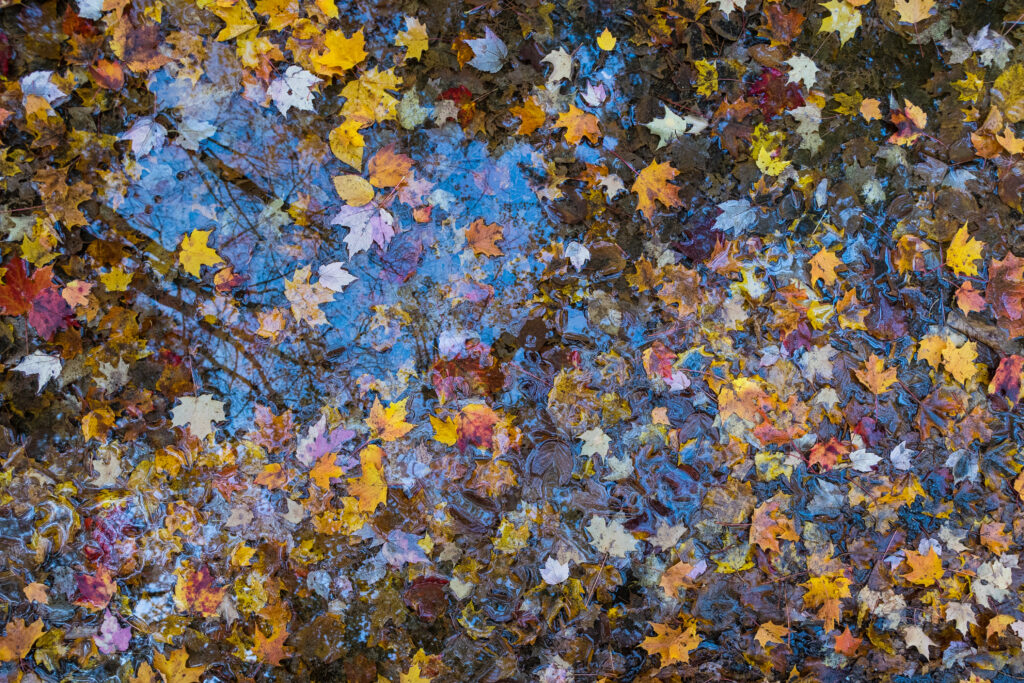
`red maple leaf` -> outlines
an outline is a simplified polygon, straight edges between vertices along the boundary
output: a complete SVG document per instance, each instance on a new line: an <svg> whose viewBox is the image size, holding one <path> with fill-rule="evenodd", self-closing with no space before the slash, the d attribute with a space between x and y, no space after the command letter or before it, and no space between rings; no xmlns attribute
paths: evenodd
<svg viewBox="0 0 1024 683"><path fill-rule="evenodd" d="M14 258L4 265L5 271L0 289L0 313L14 316L26 314L31 308L33 300L42 292L47 289L53 287L51 266L37 269L31 278L28 277L25 263L22 259Z"/></svg>

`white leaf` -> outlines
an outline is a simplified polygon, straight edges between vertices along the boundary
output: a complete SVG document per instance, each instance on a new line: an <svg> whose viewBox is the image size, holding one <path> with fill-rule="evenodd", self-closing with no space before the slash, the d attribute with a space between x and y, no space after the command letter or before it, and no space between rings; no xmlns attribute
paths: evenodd
<svg viewBox="0 0 1024 683"><path fill-rule="evenodd" d="M798 54L783 62L791 67L788 76L788 83L801 82L808 91L813 87L816 81L816 76L819 69L812 59L802 54Z"/></svg>
<svg viewBox="0 0 1024 683"><path fill-rule="evenodd" d="M905 440L895 447L890 454L890 460L895 468L904 471L911 469L913 466L910 459L916 452L906 447Z"/></svg>
<svg viewBox="0 0 1024 683"><path fill-rule="evenodd" d="M717 206L723 213L716 218L712 229L737 234L752 227L757 221L757 211L746 198L738 200L729 200L721 203Z"/></svg>
<svg viewBox="0 0 1024 683"><path fill-rule="evenodd" d="M603 456L607 454L610 443L610 439L599 426L583 432L580 437L583 442L583 446L581 450L581 455L585 456L597 454Z"/></svg>
<svg viewBox="0 0 1024 683"><path fill-rule="evenodd" d="M571 79L572 65L572 56L563 48L549 52L541 61L552 65L552 71L547 80L547 85L549 88L560 81Z"/></svg>
<svg viewBox="0 0 1024 683"><path fill-rule="evenodd" d="M556 585L562 583L568 578L569 572L569 563L561 563L553 557L548 557L540 572L542 578L548 585Z"/></svg>
<svg viewBox="0 0 1024 683"><path fill-rule="evenodd" d="M318 270L319 279L319 283L326 288L339 293L343 291L346 286L357 279L357 278L344 269L342 262L335 262L326 265L320 266Z"/></svg>
<svg viewBox="0 0 1024 683"><path fill-rule="evenodd" d="M60 104L69 96L53 83L52 84L51 77L54 71L35 71L25 76L20 79L21 88L23 95L33 95L44 98L51 105Z"/></svg>
<svg viewBox="0 0 1024 683"><path fill-rule="evenodd" d="M576 242L571 242L565 250L565 254L577 271L580 271L590 258L591 254L585 246Z"/></svg>
<svg viewBox="0 0 1024 683"><path fill-rule="evenodd" d="M580 94L585 103L591 107L598 107L607 99L608 95L607 88L603 83L599 83L595 86L593 83L588 81L586 87Z"/></svg>
<svg viewBox="0 0 1024 683"><path fill-rule="evenodd" d="M290 65L284 75L275 79L268 88L268 93L282 114L287 114L291 107L306 111L313 111L313 93L309 89L322 80L318 77L296 65Z"/></svg>
<svg viewBox="0 0 1024 683"><path fill-rule="evenodd" d="M55 378L60 374L62 367L60 359L54 356L50 356L39 351L36 351L23 359L14 369L22 373L36 375L38 382L38 388L37 393L40 392L47 382L51 379Z"/></svg>
<svg viewBox="0 0 1024 683"><path fill-rule="evenodd" d="M102 18L103 0L77 0L78 9L78 13L80 17L94 21Z"/></svg>
<svg viewBox="0 0 1024 683"><path fill-rule="evenodd" d="M140 158L162 147L166 138L166 129L150 117L144 117L137 120L130 129L120 136L120 140L129 140L132 144L132 150L136 157Z"/></svg>
<svg viewBox="0 0 1024 683"><path fill-rule="evenodd" d="M874 453L863 449L859 449L850 454L850 458L853 469L862 472L868 472L881 461L881 457Z"/></svg>
<svg viewBox="0 0 1024 683"><path fill-rule="evenodd" d="M708 122L702 118L689 115L681 117L664 104L664 115L660 118L654 119L649 124L642 124L649 129L651 133L660 137L656 150L661 148L685 134L697 135L707 128Z"/></svg>
<svg viewBox="0 0 1024 683"><path fill-rule="evenodd" d="M946 620L956 622L956 628L966 636L969 624L977 624L974 609L969 603L951 601L946 604Z"/></svg>
<svg viewBox="0 0 1024 683"><path fill-rule="evenodd" d="M929 648L936 645L924 632L920 627L911 625L904 628L904 638L907 646L916 648L926 659L930 659Z"/></svg>
<svg viewBox="0 0 1024 683"><path fill-rule="evenodd" d="M330 223L347 227L350 231L344 240L348 246L350 256L368 249L375 242L385 250L395 233L393 216L385 210L371 205L363 207L355 207L346 205L337 213Z"/></svg>
<svg viewBox="0 0 1024 683"><path fill-rule="evenodd" d="M621 521L614 519L609 523L606 519L594 516L586 528L592 537L591 544L597 551L616 557L623 558L630 552L635 550L637 541L625 528Z"/></svg>
<svg viewBox="0 0 1024 683"><path fill-rule="evenodd" d="M473 51L474 57L468 64L478 69L490 73L495 73L500 70L507 55L507 47L503 42L489 27L485 27L485 37L465 41Z"/></svg>

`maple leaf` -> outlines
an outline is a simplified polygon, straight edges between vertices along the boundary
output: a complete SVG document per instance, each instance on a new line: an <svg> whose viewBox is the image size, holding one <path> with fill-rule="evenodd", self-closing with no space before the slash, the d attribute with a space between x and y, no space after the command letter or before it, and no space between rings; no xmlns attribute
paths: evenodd
<svg viewBox="0 0 1024 683"><path fill-rule="evenodd" d="M861 369L855 370L856 377L876 396L886 393L897 380L897 368L894 367L886 370L884 361L873 353L863 364Z"/></svg>
<svg viewBox="0 0 1024 683"><path fill-rule="evenodd" d="M364 421L371 428L371 438L379 438L386 442L395 440L404 436L416 426L405 421L407 413L406 404L408 399L394 402L385 408L380 402L379 398L375 398L369 417Z"/></svg>
<svg viewBox="0 0 1024 683"><path fill-rule="evenodd" d="M615 48L617 41L613 34L605 27L602 32L598 37L596 42L599 48L603 51L611 51Z"/></svg>
<svg viewBox="0 0 1024 683"><path fill-rule="evenodd" d="M27 274L25 261L16 258L7 262L4 266L3 279L0 285L0 313L13 316L23 315L31 310L33 302L40 293L53 286L52 281L52 270L49 266L37 269L30 279Z"/></svg>
<svg viewBox="0 0 1024 683"><path fill-rule="evenodd" d="M476 255L483 255L495 257L504 255L502 251L495 243L503 238L503 226L496 223L485 224L482 218L476 218L466 230L466 239L468 244L473 250Z"/></svg>
<svg viewBox="0 0 1024 683"><path fill-rule="evenodd" d="M426 26L416 18L405 16L406 30L397 33L394 43L397 46L406 48L406 52L404 56L404 60L414 59L419 60L422 56L423 52L428 49L428 37Z"/></svg>
<svg viewBox="0 0 1024 683"><path fill-rule="evenodd" d="M311 271L311 266L304 266L294 272L291 280L285 280L284 287L284 293L290 304L293 315L298 322L304 321L312 327L329 324L325 314L320 308L320 305L334 301L334 292L319 283L310 283Z"/></svg>
<svg viewBox="0 0 1024 683"><path fill-rule="evenodd" d="M332 218L331 223L349 228L349 233L344 239L348 247L350 256L368 249L375 242L382 250L386 250L395 233L395 221L392 215L384 209L371 204L361 207L345 206Z"/></svg>
<svg viewBox="0 0 1024 683"><path fill-rule="evenodd" d="M570 104L568 111L560 113L553 128L565 128L564 138L567 142L573 145L578 145L585 136L592 144L596 145L600 142L601 134L597 117Z"/></svg>
<svg viewBox="0 0 1024 683"><path fill-rule="evenodd" d="M755 639L764 650L770 644L781 644L786 642L785 640L791 630L786 626L769 621L759 625L758 629L755 635Z"/></svg>
<svg viewBox="0 0 1024 683"><path fill-rule="evenodd" d="M101 566L94 575L81 574L76 577L77 590L80 597L76 600L76 604L82 605L98 611L106 607L117 590L117 585L109 571Z"/></svg>
<svg viewBox="0 0 1024 683"><path fill-rule="evenodd" d="M546 117L544 110L539 107L534 97L530 97L525 99L522 105L514 106L509 109L510 113L521 120L520 126L516 129L515 134L520 135L530 135L544 124Z"/></svg>
<svg viewBox="0 0 1024 683"><path fill-rule="evenodd" d="M819 69L813 60L805 55L801 54L797 54L784 62L790 67L787 83L792 83L801 82L808 91L815 85L817 73Z"/></svg>
<svg viewBox="0 0 1024 683"><path fill-rule="evenodd" d="M901 23L906 23L915 24L930 17L935 5L934 0L894 0L894 9L899 14Z"/></svg>
<svg viewBox="0 0 1024 683"><path fill-rule="evenodd" d="M930 548L925 555L912 550L906 550L906 562L911 570L902 576L909 582L924 586L930 586L942 579L943 571L941 559L934 548Z"/></svg>
<svg viewBox="0 0 1024 683"><path fill-rule="evenodd" d="M837 637L834 646L834 650L838 653L848 657L854 657L859 646L863 643L863 638L856 638L847 626L842 633Z"/></svg>
<svg viewBox="0 0 1024 683"><path fill-rule="evenodd" d="M557 83L563 80L570 80L572 73L572 57L564 48L560 48L549 53L540 61L543 63L550 63L553 69L547 78L546 83L547 87L553 89Z"/></svg>
<svg viewBox="0 0 1024 683"><path fill-rule="evenodd" d="M816 283L819 278L823 280L826 286L830 286L834 284L837 278L836 268L843 265L842 261L836 257L834 253L822 247L810 260L809 263L811 271L811 284Z"/></svg>
<svg viewBox="0 0 1024 683"><path fill-rule="evenodd" d="M951 343L947 343L942 351L943 366L960 384L964 385L978 373L978 368L974 361L978 358L976 342L968 341L958 348Z"/></svg>
<svg viewBox="0 0 1024 683"><path fill-rule="evenodd" d="M594 516L586 528L592 538L591 543L599 552L606 553L612 556L623 558L636 549L637 540L625 528L621 521L613 519L609 523L605 518Z"/></svg>
<svg viewBox="0 0 1024 683"><path fill-rule="evenodd" d="M494 427L499 420L499 416L490 406L479 403L471 403L463 407L458 418L458 432L459 436L457 444L460 451L465 449L469 444L479 448L490 448L492 444Z"/></svg>
<svg viewBox="0 0 1024 683"><path fill-rule="evenodd" d="M202 265L213 266L224 262L214 249L208 246L207 241L212 231L206 230L194 230L182 239L179 256L179 261L187 273L199 278Z"/></svg>
<svg viewBox="0 0 1024 683"><path fill-rule="evenodd" d="M207 567L203 566L197 571L186 563L182 568L175 572L177 576L174 592L175 605L178 610L184 612L194 612L207 617L215 616L228 587L215 587L214 578Z"/></svg>
<svg viewBox="0 0 1024 683"><path fill-rule="evenodd" d="M475 68L490 73L495 73L500 70L508 53L506 45L488 26L484 27L485 34L482 38L466 40L465 42L472 51L474 56L468 63Z"/></svg>
<svg viewBox="0 0 1024 683"><path fill-rule="evenodd" d="M256 627L253 638L254 644L253 650L258 660L274 667L280 666L282 661L293 656L291 649L284 644L289 635L285 628L275 625L270 636L264 636L262 630Z"/></svg>
<svg viewBox="0 0 1024 683"><path fill-rule="evenodd" d="M556 585L565 581L569 575L569 564L559 562L555 557L548 557L540 571L541 578L549 585Z"/></svg>
<svg viewBox="0 0 1024 683"><path fill-rule="evenodd" d="M296 65L290 65L284 74L273 81L268 88L267 92L281 113L285 116L291 108L307 111L313 111L313 93L310 89L322 80L318 77Z"/></svg>
<svg viewBox="0 0 1024 683"><path fill-rule="evenodd" d="M599 427L595 427L582 433L579 438L583 441L583 445L581 449L581 455L585 456L592 455L607 455L610 442L608 435Z"/></svg>
<svg viewBox="0 0 1024 683"><path fill-rule="evenodd" d="M162 652L155 652L153 656L153 668L163 675L165 683L200 683L203 674L207 667L203 666L191 667L187 666L189 656L185 647L169 652L169 657L165 657Z"/></svg>
<svg viewBox="0 0 1024 683"><path fill-rule="evenodd" d="M925 659L930 659L929 648L936 646L936 643L929 638L920 627L913 625L909 625L904 628L904 639L908 647L916 648Z"/></svg>
<svg viewBox="0 0 1024 683"><path fill-rule="evenodd" d="M855 33L862 22L862 15L854 6L844 0L831 0L820 4L830 11L830 16L822 20L819 32L833 31L839 34L842 47Z"/></svg>
<svg viewBox="0 0 1024 683"><path fill-rule="evenodd" d="M946 264L955 273L962 276L974 276L978 274L978 269L974 262L982 259L983 243L970 237L967 230L967 223L965 222L955 235L946 253Z"/></svg>
<svg viewBox="0 0 1024 683"><path fill-rule="evenodd" d="M5 633L0 639L0 662L12 662L19 661L27 656L34 644L41 636L45 628L42 620L38 619L28 626L24 619L18 618L8 622Z"/></svg>
<svg viewBox="0 0 1024 683"><path fill-rule="evenodd" d="M386 504L388 488L383 476L382 461L385 453L378 446L370 444L361 451L360 458L362 471L359 477L347 479L349 491L357 500L359 510L366 513L373 512L380 504Z"/></svg>
<svg viewBox="0 0 1024 683"><path fill-rule="evenodd" d="M324 38L325 51L313 55L311 62L317 74L325 76L343 76L345 72L362 62L367 56L363 31L362 28L353 34L351 38L345 36L343 32L338 30L330 30L325 33Z"/></svg>
<svg viewBox="0 0 1024 683"><path fill-rule="evenodd" d="M680 188L668 182L678 175L678 171L667 162L663 163L653 161L650 165L640 171L630 190L638 195L637 209L650 221L656 209L656 200L668 208L676 208L682 205L678 195Z"/></svg>
<svg viewBox="0 0 1024 683"><path fill-rule="evenodd" d="M179 405L172 409L172 425L186 427L191 434L200 440L204 440L213 433L212 423L225 420L225 415L223 409L224 403L213 399L212 394L204 394L196 397L186 396L179 397Z"/></svg>
<svg viewBox="0 0 1024 683"><path fill-rule="evenodd" d="M337 454L333 453L326 453L318 459L309 472L310 479L321 489L325 491L329 490L331 480L340 478L345 472L343 468L337 465Z"/></svg>
<svg viewBox="0 0 1024 683"><path fill-rule="evenodd" d="M101 624L100 632L94 635L94 640L100 652L109 655L127 650L131 637L131 627L121 627L118 619L107 610L104 614L104 618Z"/></svg>
<svg viewBox="0 0 1024 683"><path fill-rule="evenodd" d="M409 156L395 152L395 145L391 144L379 150L368 164L368 179L371 185L380 188L399 186L409 176L413 165L413 161Z"/></svg>
<svg viewBox="0 0 1024 683"><path fill-rule="evenodd" d="M850 597L850 580L840 571L826 573L810 579L801 585L807 589L803 599L805 604L809 607L819 607L817 616L825 621L824 627L826 632L833 631L840 616L840 603L842 598Z"/></svg>
<svg viewBox="0 0 1024 683"><path fill-rule="evenodd" d="M700 645L702 639L697 634L695 624L685 628L674 628L666 624L652 623L650 625L655 631L655 636L647 636L640 646L652 655L660 655L662 667L677 663L685 664L689 661L690 653Z"/></svg>
<svg viewBox="0 0 1024 683"><path fill-rule="evenodd" d="M769 500L764 502L755 509L751 520L750 535L750 542L759 546L765 550L780 552L779 539L798 541L799 537L792 521L788 519L778 511L779 505L778 501Z"/></svg>

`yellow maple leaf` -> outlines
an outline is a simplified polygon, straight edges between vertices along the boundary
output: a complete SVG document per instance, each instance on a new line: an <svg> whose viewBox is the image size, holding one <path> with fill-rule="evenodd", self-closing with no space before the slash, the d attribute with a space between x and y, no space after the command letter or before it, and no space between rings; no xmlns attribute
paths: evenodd
<svg viewBox="0 0 1024 683"><path fill-rule="evenodd" d="M936 334L925 335L919 342L918 358L926 361L935 370L939 369L944 349L948 343L944 336Z"/></svg>
<svg viewBox="0 0 1024 683"><path fill-rule="evenodd" d="M935 5L934 0L894 0L894 8L899 15L901 22L906 23L915 24L930 17Z"/></svg>
<svg viewBox="0 0 1024 683"><path fill-rule="evenodd" d="M361 466L362 471L359 477L348 478L349 492L357 501L359 511L366 513L373 512L378 506L387 502L387 485L383 475L382 462L384 455L383 449L372 444L365 447L360 454Z"/></svg>
<svg viewBox="0 0 1024 683"><path fill-rule="evenodd" d="M967 276L974 276L978 274L978 268L974 261L982 260L982 250L985 244L969 236L967 229L967 222L955 234L946 254L946 263L956 275Z"/></svg>
<svg viewBox="0 0 1024 683"><path fill-rule="evenodd" d="M933 547L929 549L925 555L912 550L906 550L906 563L910 567L910 571L903 575L903 578L912 583L924 586L931 586L941 579L943 575L942 560Z"/></svg>
<svg viewBox="0 0 1024 683"><path fill-rule="evenodd" d="M133 278L133 274L124 270L119 266L115 266L107 273L100 275L99 279L108 292L113 292L126 291Z"/></svg>
<svg viewBox="0 0 1024 683"><path fill-rule="evenodd" d="M699 646L701 639L696 632L696 626L692 625L685 629L671 627L665 624L651 623L656 635L646 637L640 646L652 654L661 655L661 667L676 663L687 663L691 652Z"/></svg>
<svg viewBox="0 0 1024 683"><path fill-rule="evenodd" d="M656 209L655 201L659 201L668 208L675 208L680 206L681 202L678 196L679 188L669 182L678 175L678 171L667 162L663 163L653 161L650 165L640 171L630 190L638 195L637 209L650 221Z"/></svg>
<svg viewBox="0 0 1024 683"><path fill-rule="evenodd" d="M336 464L337 458L337 454L332 452L325 454L319 458L309 472L310 479L321 489L325 491L329 490L331 479L335 479L340 478L344 471L341 467Z"/></svg>
<svg viewBox="0 0 1024 683"><path fill-rule="evenodd" d="M834 630L836 623L839 619L841 611L841 599L850 597L851 593L849 589L850 581L841 571L834 571L810 578L807 582L800 584L808 590L803 599L807 607L818 608L817 616L825 621L824 627L826 632Z"/></svg>
<svg viewBox="0 0 1024 683"><path fill-rule="evenodd" d="M393 441L405 435L414 428L414 425L405 421L407 413L406 405L407 399L394 402L385 408L376 397L370 413L365 422L371 428L372 438L379 438L385 441Z"/></svg>
<svg viewBox="0 0 1024 683"><path fill-rule="evenodd" d="M207 666L188 667L187 663L189 655L184 647L170 652L167 658L160 652L153 653L153 668L162 674L166 683L199 683Z"/></svg>
<svg viewBox="0 0 1024 683"><path fill-rule="evenodd" d="M255 16L245 0L241 0L230 6L221 6L217 4L211 4L208 9L227 24L216 37L216 41L227 41L259 28L259 24Z"/></svg>
<svg viewBox="0 0 1024 683"><path fill-rule="evenodd" d="M208 238L212 231L206 230L194 230L182 239L179 255L179 261L186 271L195 277L200 277L202 265L213 266L224 262L214 249L208 246Z"/></svg>
<svg viewBox="0 0 1024 683"><path fill-rule="evenodd" d="M957 348L951 343L947 343L942 351L942 358L944 367L960 384L964 385L977 374L978 370L975 360L977 359L977 344L971 340Z"/></svg>
<svg viewBox="0 0 1024 683"><path fill-rule="evenodd" d="M346 120L329 133L329 144L333 154L341 161L357 170L361 170L363 153L365 146L365 140L359 131L364 124L355 120Z"/></svg>
<svg viewBox="0 0 1024 683"><path fill-rule="evenodd" d="M597 117L570 104L569 111L560 113L553 128L565 128L564 138L571 144L578 145L585 136L594 145L598 144L601 138L601 134Z"/></svg>
<svg viewBox="0 0 1024 683"><path fill-rule="evenodd" d="M349 120L358 121L361 127L366 127L378 122L396 119L398 100L389 92L397 89L402 83L402 78L395 75L392 70L380 71L375 67L361 74L359 78L348 82L339 94L346 99L339 114Z"/></svg>
<svg viewBox="0 0 1024 683"><path fill-rule="evenodd" d="M521 123L515 132L518 135L528 135L535 131L545 122L546 116L544 110L539 107L534 97L529 97L524 101L522 105L511 107L509 110L512 115L520 119Z"/></svg>
<svg viewBox="0 0 1024 683"><path fill-rule="evenodd" d="M314 55L311 61L316 73L323 76L342 76L348 70L362 62L367 56L363 31L361 28L349 38L340 30L330 30L326 32L324 39L325 51Z"/></svg>
<svg viewBox="0 0 1024 683"><path fill-rule="evenodd" d="M405 17L406 30L398 33L395 39L395 46L406 47L406 53L403 60L415 59L419 61L424 51L428 50L428 37L426 26L414 17Z"/></svg>
<svg viewBox="0 0 1024 683"><path fill-rule="evenodd" d="M319 306L324 303L333 301L334 292L319 283L310 283L311 273L310 265L296 270L291 280L285 280L284 285L285 295L291 305L292 314L298 322L305 321L312 327L328 324L326 316Z"/></svg>
<svg viewBox="0 0 1024 683"><path fill-rule="evenodd" d="M775 153L766 147L762 147L759 151L756 160L756 165L762 173L773 176L777 176L785 170L792 162L782 159L780 153L779 157L774 156Z"/></svg>
<svg viewBox="0 0 1024 683"><path fill-rule="evenodd" d="M430 422L434 430L434 439L443 444L449 446L454 446L458 439L458 424L449 416L444 421L434 416L429 416Z"/></svg>
<svg viewBox="0 0 1024 683"><path fill-rule="evenodd" d="M832 0L820 4L830 11L830 16L822 20L819 32L834 31L839 35L842 47L853 36L862 22L862 15L854 6L844 0Z"/></svg>
<svg viewBox="0 0 1024 683"><path fill-rule="evenodd" d="M886 393L891 386L897 381L897 370L894 366L886 371L884 361L873 353L864 363L861 369L855 370L856 377L876 396Z"/></svg>

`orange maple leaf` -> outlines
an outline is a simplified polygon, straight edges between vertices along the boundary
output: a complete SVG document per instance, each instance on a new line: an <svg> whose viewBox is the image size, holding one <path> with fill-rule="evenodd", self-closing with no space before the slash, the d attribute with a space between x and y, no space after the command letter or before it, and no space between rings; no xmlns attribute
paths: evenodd
<svg viewBox="0 0 1024 683"><path fill-rule="evenodd" d="M671 627L665 624L651 623L657 635L646 637L641 646L651 654L661 655L661 665L665 666L675 663L687 663L691 652L699 646L701 639L696 632L696 626L692 625L685 629Z"/></svg>
<svg viewBox="0 0 1024 683"><path fill-rule="evenodd" d="M325 491L329 489L331 479L339 478L344 472L343 468L336 464L337 457L336 453L331 452L325 454L318 459L309 473L310 478L315 484L319 488Z"/></svg>
<svg viewBox="0 0 1024 683"><path fill-rule="evenodd" d="M405 435L414 428L414 425L405 421L407 413L406 405L407 399L395 402L385 408L376 397L370 413L365 422L371 429L373 438L379 438L385 441L393 441Z"/></svg>
<svg viewBox="0 0 1024 683"><path fill-rule="evenodd" d="M544 122L546 118L544 110L540 108L533 97L528 97L521 106L514 106L509 109L510 113L522 121L515 132L518 135L529 135L539 128Z"/></svg>
<svg viewBox="0 0 1024 683"><path fill-rule="evenodd" d="M833 571L811 578L806 582L799 584L808 590L803 599L807 607L818 608L817 617L824 620L824 628L826 632L833 631L841 613L841 599L850 597L851 593L849 589L850 581L841 571Z"/></svg>
<svg viewBox="0 0 1024 683"><path fill-rule="evenodd" d="M485 224L482 218L476 218L466 230L466 239L468 244L473 250L476 255L502 256L503 252L495 243L503 238L503 226L496 223Z"/></svg>
<svg viewBox="0 0 1024 683"><path fill-rule="evenodd" d="M259 660L271 666L279 666L283 660L292 656L292 650L284 644L289 635L285 628L274 628L270 637L264 636L261 630L257 627L254 634L254 653Z"/></svg>
<svg viewBox="0 0 1024 683"><path fill-rule="evenodd" d="M855 370L856 377L876 396L886 393L897 380L897 370L894 366L886 371L884 361L873 353L864 363L861 370Z"/></svg>
<svg viewBox="0 0 1024 683"><path fill-rule="evenodd" d="M863 638L856 638L847 626L844 631L837 637L834 646L836 652L848 657L852 657L863 641Z"/></svg>
<svg viewBox="0 0 1024 683"><path fill-rule="evenodd" d="M754 638L764 650L769 644L780 644L785 642L785 638L789 635L790 630L787 626L779 624L770 621L760 625Z"/></svg>
<svg viewBox="0 0 1024 683"><path fill-rule="evenodd" d="M43 620L38 619L28 626L22 618L11 620L7 625L5 636L0 637L0 662L7 662L18 661L27 656L35 642L42 634L44 630Z"/></svg>
<svg viewBox="0 0 1024 683"><path fill-rule="evenodd" d="M756 544L765 550L780 552L779 539L795 541L799 540L793 521L787 518L778 511L779 501L770 500L763 503L755 509L751 520L750 537L750 542Z"/></svg>
<svg viewBox="0 0 1024 683"><path fill-rule="evenodd" d="M379 188L399 186L410 174L414 163L412 158L406 155L395 152L395 145L391 144L379 150L370 161L367 167L369 184Z"/></svg>
<svg viewBox="0 0 1024 683"><path fill-rule="evenodd" d="M361 28L349 38L345 36L343 32L336 30L327 31L324 37L325 52L312 55L312 64L317 74L324 76L342 76L348 70L362 62L366 58L364 33Z"/></svg>
<svg viewBox="0 0 1024 683"><path fill-rule="evenodd" d="M565 128L565 140L571 144L576 145L585 137L593 144L597 145L601 138L598 120L596 116L580 109L571 104L569 110L559 115L553 128Z"/></svg>
<svg viewBox="0 0 1024 683"><path fill-rule="evenodd" d="M668 208L675 208L681 206L681 201L678 196L679 188L669 182L678 175L678 171L667 162L663 163L653 161L650 165L639 172L630 190L638 195L637 209L650 221L656 208L655 201L659 201Z"/></svg>

